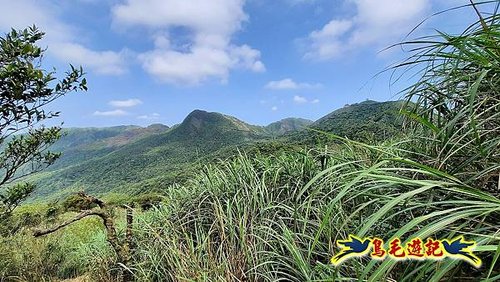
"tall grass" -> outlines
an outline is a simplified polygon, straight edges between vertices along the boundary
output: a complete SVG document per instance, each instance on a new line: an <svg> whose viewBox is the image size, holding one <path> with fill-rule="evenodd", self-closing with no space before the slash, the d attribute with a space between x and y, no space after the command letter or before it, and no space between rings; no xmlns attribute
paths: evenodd
<svg viewBox="0 0 500 282"><path fill-rule="evenodd" d="M495 257L484 254L494 254L498 247L500 200L462 182L453 176L398 156L400 151L352 144L343 149L329 152L330 166L321 172L319 160L313 151L292 155L285 153L281 156L256 159L243 155L220 166L208 167L199 180L183 188L179 187L170 193L163 208L144 214L139 220L137 264L133 267L140 281L180 280L237 281L327 281L349 279L394 280L411 280L415 277L438 280L451 277L491 277L500 273L494 271ZM442 262L404 263L392 261L372 262L365 260L352 260L337 269L329 264L329 258L336 252L335 241L352 233L361 236L378 236L388 240L396 236L407 238L416 236L450 238L460 234L480 242L479 254L484 260L484 269L477 270L459 261L446 260Z"/></svg>
<svg viewBox="0 0 500 282"><path fill-rule="evenodd" d="M477 13L478 21L467 27L463 33L455 36L440 32L432 36L427 36L414 41L403 42L402 45L409 48L412 55L405 61L395 66L396 70L419 70L421 77L420 81L404 91L407 100L415 102L407 114L418 122L412 124L420 140L412 145L412 149L425 155L421 160L431 166L451 173L469 184L479 185L483 189L498 193L498 178L500 171L500 74L500 17L498 13L499 1L480 1L475 4L471 0L472 4L461 7ZM481 9L491 10L491 13L480 12Z"/></svg>

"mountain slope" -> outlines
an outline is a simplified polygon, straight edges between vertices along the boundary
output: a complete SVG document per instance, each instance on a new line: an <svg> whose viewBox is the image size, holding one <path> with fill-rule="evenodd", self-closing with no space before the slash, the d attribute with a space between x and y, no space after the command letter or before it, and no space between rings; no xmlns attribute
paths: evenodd
<svg viewBox="0 0 500 282"><path fill-rule="evenodd" d="M224 147L237 145L264 139L265 135L262 128L247 124L235 118L217 113L210 113L203 111L197 110L190 113L181 124L169 130L162 129L158 132L142 135L122 145L109 147L110 143L116 145L112 140L121 140L121 137L131 134L128 130L138 130L137 128L129 129L120 134L97 140L91 144L78 147L62 160L66 165L56 164L55 168L37 175L32 178L38 185L37 196L63 196L71 192L82 190L95 194L102 194L108 192L126 192L135 193L146 190L154 186L158 189L183 180L178 178L184 169L201 158ZM83 158L77 154L84 152L88 148L97 148L94 155L88 159ZM72 160L77 160L72 164L67 164ZM70 142L63 139L62 144Z"/></svg>
<svg viewBox="0 0 500 282"><path fill-rule="evenodd" d="M403 122L403 118L400 111L404 104L404 101L397 101L379 102L369 100L359 103L345 106L319 119L308 127L320 131L334 134L343 137L356 140L376 140L380 141L394 136L400 133ZM325 134L309 131L292 134L292 139L298 141L316 142L326 138Z"/></svg>
<svg viewBox="0 0 500 282"><path fill-rule="evenodd" d="M67 134L53 146L52 151L62 151L63 155L55 164L45 171L29 177L38 185L35 198L53 199L63 197L73 192L84 190L97 196L111 192L134 194L146 192L153 190L161 191L169 185L186 181L191 170L198 169L203 165L220 157L225 158L238 153L238 150L268 154L278 150L287 150L301 144L316 144L327 139L325 134L301 129L308 127L353 139L370 140L381 140L397 134L401 126L401 120L398 113L403 102L382 102L366 101L361 103L347 106L331 113L313 123L309 120L290 118L273 123L265 127L250 125L236 118L218 113L195 110L186 117L182 123L171 128L163 125L153 125L145 128L134 126L125 126L106 128L68 129Z"/></svg>
<svg viewBox="0 0 500 282"><path fill-rule="evenodd" d="M189 114L180 125L173 130L172 137L182 140L191 140L191 138L201 138L208 142L217 142L217 140L222 142L231 141L250 141L255 138L261 138L266 132L260 127L248 124L234 117L213 112L208 112L200 110L195 110Z"/></svg>
<svg viewBox="0 0 500 282"><path fill-rule="evenodd" d="M54 170L72 165L76 163L88 160L96 157L105 155L119 148L142 138L165 132L170 128L168 126L160 124L154 124L144 128L137 126L119 126L104 128L72 128L64 129L62 138L53 145L49 150L60 152L64 152L54 165L50 166L47 170Z"/></svg>
<svg viewBox="0 0 500 282"><path fill-rule="evenodd" d="M302 130L313 123L313 121L305 119L299 118L288 118L275 122L274 122L265 127L265 128L270 134L280 136L278 135L283 135L288 133Z"/></svg>

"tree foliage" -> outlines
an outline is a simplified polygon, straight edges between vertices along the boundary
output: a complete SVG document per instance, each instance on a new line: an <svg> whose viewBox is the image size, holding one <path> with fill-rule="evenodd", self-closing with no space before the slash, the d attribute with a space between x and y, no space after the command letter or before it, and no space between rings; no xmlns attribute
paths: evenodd
<svg viewBox="0 0 500 282"><path fill-rule="evenodd" d="M61 136L59 127L46 127L42 125L42 121L58 116L58 112L47 111L44 107L58 98L70 92L80 90L87 90L83 69L72 67L61 80L56 81L55 72L45 70L42 66L42 59L45 50L35 44L43 38L44 34L34 26L20 31L13 30L0 39L0 146L1 150L0 155L0 214L2 218L11 213L15 207L36 188L33 184L17 181L24 176L38 171L53 163L60 155L47 150Z"/></svg>

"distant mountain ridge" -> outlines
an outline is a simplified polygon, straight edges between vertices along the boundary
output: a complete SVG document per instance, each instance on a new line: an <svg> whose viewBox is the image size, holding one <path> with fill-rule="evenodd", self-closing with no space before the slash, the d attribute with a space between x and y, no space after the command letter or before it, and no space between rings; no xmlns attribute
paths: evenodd
<svg viewBox="0 0 500 282"><path fill-rule="evenodd" d="M274 135L283 135L288 133L293 132L299 131L304 129L311 125L313 121L307 119L299 118L286 118L279 121L271 123L265 127L267 131Z"/></svg>
<svg viewBox="0 0 500 282"><path fill-rule="evenodd" d="M95 129L70 129L68 134L55 144L54 148L63 148L69 144L76 145L78 141L74 140L78 133L89 134L91 136L82 136L84 140L92 140L63 150L63 156L49 169L32 177L39 186L37 192L38 196L63 196L76 191L85 190L91 193L98 194L105 192L128 192L139 193L149 187L164 187L180 179L178 175L188 165L194 163L207 155L227 146L234 146L265 139L266 135L263 128L247 124L235 118L218 113L195 110L186 117L182 123L171 128L157 125L143 128L134 126L118 127Z"/></svg>
<svg viewBox="0 0 500 282"><path fill-rule="evenodd" d="M130 125L128 126L118 126L102 128L67 128L62 130L63 135L61 139L52 146L50 150L64 152L61 157L54 165L48 168L51 170L72 164L77 160L81 161L111 152L119 147L124 146L137 140L142 138L167 131L169 127L162 124L154 124L147 127L142 127Z"/></svg>
<svg viewBox="0 0 500 282"><path fill-rule="evenodd" d="M316 131L332 133L341 137L345 137L356 140L385 140L400 133L403 122L403 117L399 112L406 103L403 101L398 101L378 102L370 100L345 106L330 113L319 119L309 126ZM311 141L311 139L325 139L324 134L309 131L306 135L302 134L298 134L295 139L300 140L305 138Z"/></svg>
<svg viewBox="0 0 500 282"><path fill-rule="evenodd" d="M226 134L230 135L237 139L250 140L254 138L260 138L265 133L261 127L248 124L234 117L214 112L209 112L201 110L193 110L183 121L180 125L173 130L175 136L179 136L181 139L187 136L195 138L196 137L207 139L213 138L218 139L222 133L224 135Z"/></svg>
<svg viewBox="0 0 500 282"><path fill-rule="evenodd" d="M55 164L48 169L29 178L39 185L35 197L60 198L74 192L83 190L96 195L112 192L137 194L153 190L161 190L171 184L184 182L187 176L186 172L197 164L203 165L209 155L216 157L219 151L230 152L231 148L246 147L270 141L288 143L291 135L298 142L314 142L316 133L304 129L311 128L360 139L364 134L380 133L391 134L397 131L399 124L395 118L402 102L383 102L367 101L339 109L313 122L309 120L296 118L288 118L263 126L252 125L228 115L200 110L194 110L181 123L170 128L165 125L157 124L146 127L132 126L122 126L103 128L73 128L65 129L66 134L50 149L54 151L62 151L63 155Z"/></svg>

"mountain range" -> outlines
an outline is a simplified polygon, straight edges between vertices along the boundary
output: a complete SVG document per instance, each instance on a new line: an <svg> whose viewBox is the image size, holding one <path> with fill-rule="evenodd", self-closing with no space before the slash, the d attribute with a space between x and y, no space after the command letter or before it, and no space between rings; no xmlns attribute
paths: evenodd
<svg viewBox="0 0 500 282"><path fill-rule="evenodd" d="M263 126L251 125L234 117L219 113L194 110L180 124L170 127L160 124L154 124L147 127L131 126L121 126L102 128L72 128L64 129L65 134L50 150L62 152L62 156L49 168L28 178L37 184L37 190L33 198L47 200L61 198L71 193L84 190L89 193L99 195L114 193L137 194L154 191L160 191L173 184L185 182L189 177L189 172L204 164L208 160L226 156L227 152L237 148L247 148L270 142L305 144L314 144L318 138L326 135L316 132L321 131L356 139L362 139L368 136L382 139L397 133L401 125L399 111L403 104L401 101L380 102L366 101L361 103L345 106L315 121L297 118L288 118Z"/></svg>

